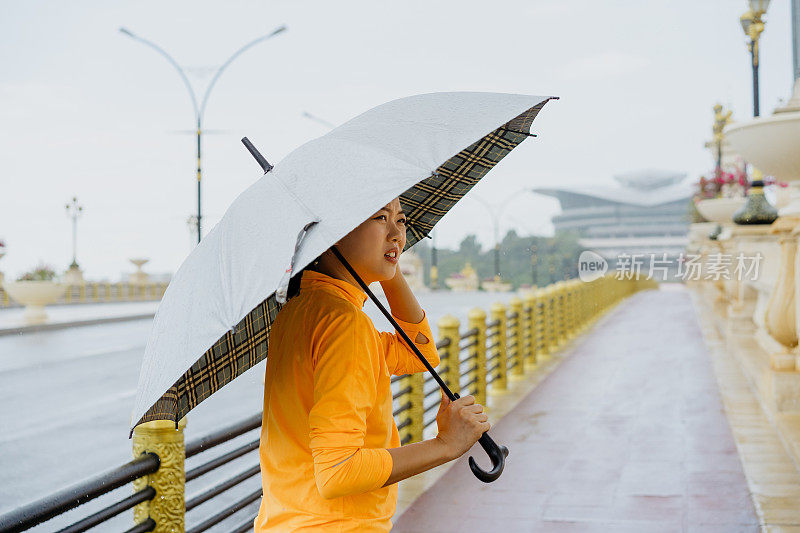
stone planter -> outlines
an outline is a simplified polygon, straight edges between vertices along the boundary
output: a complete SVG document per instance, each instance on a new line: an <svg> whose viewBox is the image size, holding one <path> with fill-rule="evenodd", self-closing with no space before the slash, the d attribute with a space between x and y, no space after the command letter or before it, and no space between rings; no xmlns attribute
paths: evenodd
<svg viewBox="0 0 800 533"><path fill-rule="evenodd" d="M4 289L11 298L25 306L23 317L25 321L31 324L36 324L43 323L48 319L44 307L49 304L54 303L63 295L67 286L53 281L7 281L3 283Z"/></svg>
<svg viewBox="0 0 800 533"><path fill-rule="evenodd" d="M715 198L713 199L707 199L697 202L696 206L699 213L707 220L723 225L733 225L733 215L740 207L744 205L746 198Z"/></svg>

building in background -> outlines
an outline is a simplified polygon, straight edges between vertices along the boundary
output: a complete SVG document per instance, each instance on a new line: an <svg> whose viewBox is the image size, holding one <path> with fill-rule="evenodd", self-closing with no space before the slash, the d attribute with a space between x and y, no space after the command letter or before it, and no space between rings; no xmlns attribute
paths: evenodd
<svg viewBox="0 0 800 533"><path fill-rule="evenodd" d="M643 274L652 274L656 280L674 280L678 269L678 261L688 242L690 200L693 194L692 184L685 180L686 174L651 170L645 170L613 176L619 187L605 186L546 187L534 188L535 192L557 198L563 211L551 219L556 232L567 231L577 232L581 246L602 256L609 264L609 272L636 267Z"/></svg>

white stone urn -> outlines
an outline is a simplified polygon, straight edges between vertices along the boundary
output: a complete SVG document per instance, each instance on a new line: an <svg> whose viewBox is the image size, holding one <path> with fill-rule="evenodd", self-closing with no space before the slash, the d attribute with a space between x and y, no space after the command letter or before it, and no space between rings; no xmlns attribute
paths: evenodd
<svg viewBox="0 0 800 533"><path fill-rule="evenodd" d="M700 200L696 205L698 211L706 220L723 225L733 225L733 214L745 203L746 198L717 198Z"/></svg>
<svg viewBox="0 0 800 533"><path fill-rule="evenodd" d="M144 284L148 283L149 279L148 275L142 269L143 265L149 262L149 259L143 258L133 258L128 260L135 265L137 269L130 277L130 283L135 284Z"/></svg>
<svg viewBox="0 0 800 533"><path fill-rule="evenodd" d="M747 121L734 124L726 128L725 135L733 149L766 175L770 175L780 181L789 182L791 200L789 204L779 209L779 216L800 216L800 141L800 79L795 84L792 98L785 107L777 109L773 115L760 117Z"/></svg>
<svg viewBox="0 0 800 533"><path fill-rule="evenodd" d="M54 303L63 295L67 286L56 281L34 280L30 281L4 281L3 287L9 296L19 303L25 306L23 317L26 322L30 324L38 324L46 322L47 318L47 314L44 308L46 305Z"/></svg>

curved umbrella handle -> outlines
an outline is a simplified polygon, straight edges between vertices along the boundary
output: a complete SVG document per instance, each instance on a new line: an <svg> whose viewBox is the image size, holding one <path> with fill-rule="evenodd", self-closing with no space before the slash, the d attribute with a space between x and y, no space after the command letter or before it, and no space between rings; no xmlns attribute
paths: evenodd
<svg viewBox="0 0 800 533"><path fill-rule="evenodd" d="M502 473L504 468L506 458L509 452L508 448L502 445L498 446L485 431L478 441L481 445L488 455L492 463L492 469L488 472L482 470L472 456L469 457L469 465L474 475L480 480L486 483L494 482ZM454 400L460 398L459 393L453 393Z"/></svg>

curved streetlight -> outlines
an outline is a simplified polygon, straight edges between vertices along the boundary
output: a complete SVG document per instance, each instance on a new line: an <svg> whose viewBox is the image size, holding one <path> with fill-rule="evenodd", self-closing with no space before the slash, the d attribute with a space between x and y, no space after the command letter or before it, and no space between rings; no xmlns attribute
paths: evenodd
<svg viewBox="0 0 800 533"><path fill-rule="evenodd" d="M287 30L286 25L281 25L270 33L257 38L244 45L233 54L218 68L210 82L199 105L194 91L182 68L169 54L156 44L135 34L123 27L118 28L120 32L152 48L167 59L170 64L177 70L189 93L192 103L197 125L197 235L198 244L202 236L201 225L201 152L202 120L209 95L223 71L240 55L253 46Z"/></svg>
<svg viewBox="0 0 800 533"><path fill-rule="evenodd" d="M497 210L487 202L476 195L468 196L464 198L470 198L479 202L489 211L493 223L495 242L495 262L495 281L500 281L501 277L500 268L500 248L499 225L500 220L507 207L514 199L519 198L519 193L530 191L526 188L522 188L509 196L504 200L498 204L499 208Z"/></svg>
<svg viewBox="0 0 800 533"><path fill-rule="evenodd" d="M754 117L759 117L759 96L758 73L759 60L758 43L761 34L764 30L764 22L762 17L766 12L769 6L770 0L749 0L749 9L740 18L740 22L745 35L749 38L748 45L748 49L751 54L753 76L753 113Z"/></svg>
<svg viewBox="0 0 800 533"><path fill-rule="evenodd" d="M65 204L66 213L68 217L72 219L73 241L73 257L72 262L69 267L71 269L78 269L79 267L76 260L77 227L77 219L83 214L83 206L78 205L77 197L73 197L72 202Z"/></svg>

